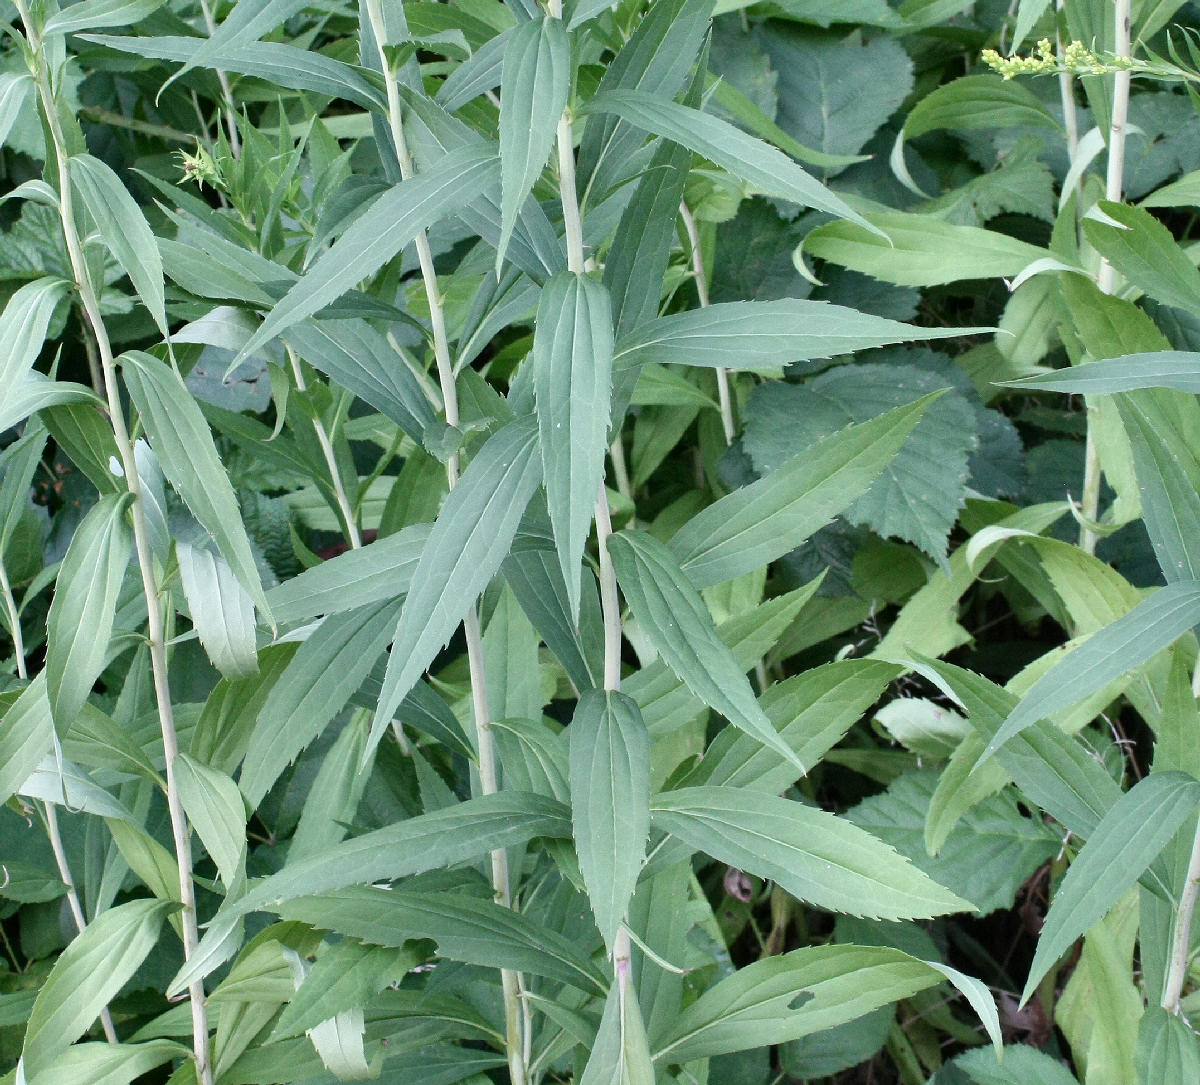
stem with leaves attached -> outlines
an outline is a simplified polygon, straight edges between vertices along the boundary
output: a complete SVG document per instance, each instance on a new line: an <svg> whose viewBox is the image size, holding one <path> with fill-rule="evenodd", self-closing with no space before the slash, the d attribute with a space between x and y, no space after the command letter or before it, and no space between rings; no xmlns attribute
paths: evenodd
<svg viewBox="0 0 1200 1085"><path fill-rule="evenodd" d="M216 73L224 101L224 112L231 153L236 158L240 157L240 140L236 120L236 107L227 73L222 69L217 68ZM217 28L208 0L200 0L200 5L209 38L213 36Z"/></svg>
<svg viewBox="0 0 1200 1085"><path fill-rule="evenodd" d="M1108 145L1108 160L1106 180L1106 200L1120 202L1122 195L1128 115L1132 71L1119 69L1114 76L1113 100ZM1098 519L1101 470L1093 427L1089 421L1085 452L1085 469L1081 502L1081 513L1084 521L1080 536L1080 546L1088 554L1094 553L1098 536L1086 525ZM1131 47L1131 0L1115 0L1115 55L1122 57L1129 56ZM1115 270L1107 259L1102 259L1097 284L1103 293L1112 294L1115 282Z"/></svg>
<svg viewBox="0 0 1200 1085"><path fill-rule="evenodd" d="M147 629L154 687L164 750L168 808L179 878L184 957L189 960L199 943L191 859L190 829L175 780L174 765L179 749L169 686L164 617L155 577L141 485L133 444L125 422L111 345L89 273L74 212L66 141L58 116L38 28L31 17L26 0L14 0L34 56L34 77L58 165L60 219L75 283L99 358L108 413L127 488L132 497L131 514L135 549L147 608ZM209 1057L206 997L202 980L189 985L196 1072L200 1085L213 1085L213 1075Z"/></svg>

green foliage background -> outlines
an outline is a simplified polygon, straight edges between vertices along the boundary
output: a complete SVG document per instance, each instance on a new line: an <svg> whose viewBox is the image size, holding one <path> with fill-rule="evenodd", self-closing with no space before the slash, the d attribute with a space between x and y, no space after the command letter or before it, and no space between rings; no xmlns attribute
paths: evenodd
<svg viewBox="0 0 1200 1085"><path fill-rule="evenodd" d="M1200 281L1194 226L1200 201L1200 7L1181 0L505 0L0 1L0 800L0 1080L6 1085L323 1085L337 1081L613 1085L899 1082L905 1085L1193 1085L1200 1077L1192 913L1200 886L1200 669Z"/></svg>

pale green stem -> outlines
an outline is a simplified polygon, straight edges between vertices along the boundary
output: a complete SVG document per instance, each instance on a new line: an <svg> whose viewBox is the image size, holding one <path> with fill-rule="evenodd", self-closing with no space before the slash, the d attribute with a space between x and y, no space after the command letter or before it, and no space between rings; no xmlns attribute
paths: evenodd
<svg viewBox="0 0 1200 1085"><path fill-rule="evenodd" d="M1180 1013L1180 1000L1188 969L1192 922L1198 894L1200 894L1200 826L1198 826L1191 853L1185 881L1176 915L1168 970L1162 1002L1163 1009L1175 1014Z"/></svg>
<svg viewBox="0 0 1200 1085"><path fill-rule="evenodd" d="M321 419L314 419L315 432L327 466L338 507L343 520L347 541L352 550L362 547L362 540L354 512L343 485L336 457L328 432ZM298 390L302 393L307 391L307 386L298 357L291 347L286 347L287 354Z"/></svg>
<svg viewBox="0 0 1200 1085"><path fill-rule="evenodd" d="M17 677L23 680L28 678L22 629L20 623L20 616L3 561L0 559L0 590L10 622L16 662Z"/></svg>
<svg viewBox="0 0 1200 1085"><path fill-rule="evenodd" d="M710 303L709 290L697 224L693 214L685 202L681 200L679 209L688 236L693 273L698 297L701 308L707 308ZM719 403L724 433L727 445L731 445L735 439L736 431L732 407L727 368L719 365L716 370Z"/></svg>
<svg viewBox="0 0 1200 1085"><path fill-rule="evenodd" d="M1106 181L1106 199L1118 203L1122 198L1129 100L1132 73L1127 70L1115 72L1112 112L1108 144L1108 163ZM1085 451L1085 470L1080 509L1086 524L1081 527L1080 546L1087 554L1095 553L1097 537L1086 525L1098 519L1101 472L1098 449L1095 442L1094 429L1089 420ZM1130 16L1131 0L1115 0L1115 56L1130 56ZM1099 290L1107 294L1114 292L1115 270L1107 259L1101 261L1098 279Z"/></svg>
<svg viewBox="0 0 1200 1085"><path fill-rule="evenodd" d="M1069 164L1074 165L1078 150L1078 117L1074 93L1074 78L1072 74L1064 71L1058 75L1061 105L1063 113ZM1061 61L1063 54L1063 44L1060 29L1056 18L1056 52ZM1078 205L1078 199L1081 189L1080 181L1076 180L1075 190L1077 195L1076 212L1077 218L1083 210ZM1061 14L1066 0L1056 0L1056 10Z"/></svg>
<svg viewBox="0 0 1200 1085"><path fill-rule="evenodd" d="M494 794L498 789L494 741L490 729L485 662L477 607L473 605L463 621L479 760L480 789L483 794ZM414 240L430 313L436 365L447 424L458 427L460 419L455 380L445 323L444 300L439 287L426 231L421 229ZM415 172L403 126L402 106L396 82L384 49L386 39L381 0L365 0L366 12L377 44L379 64L385 75L389 125L402 178L406 180ZM511 1085L526 1085L528 1078L521 1024L520 976L512 970L500 969L506 1022L506 1049ZM491 853L492 887L497 899L506 906L512 905L511 883L506 851L500 849ZM450 488L458 484L460 457L455 453L446 465Z"/></svg>
<svg viewBox="0 0 1200 1085"><path fill-rule="evenodd" d="M227 74L224 70L217 68L216 73L224 100L224 112L231 152L235 158L240 157L241 144L236 122L236 106ZM200 0L200 6L210 39L217 29L216 24L207 0Z"/></svg>
<svg viewBox="0 0 1200 1085"><path fill-rule="evenodd" d="M611 445L609 450L615 484L619 493L632 503L633 499L633 490L626 460L623 444L619 432Z"/></svg>
<svg viewBox="0 0 1200 1085"><path fill-rule="evenodd" d="M66 897L78 933L82 935L87 926L85 917L67 860L57 821L56 811L53 803L45 802L42 805L48 836L52 849L60 879L67 887ZM109 1043L119 1043L110 1011L107 1005L100 1011L100 1018L105 1037Z"/></svg>
<svg viewBox="0 0 1200 1085"><path fill-rule="evenodd" d="M141 487L134 450L124 418L111 346L90 278L74 213L65 142L44 62L42 43L25 0L14 0L36 60L35 80L58 163L59 205L62 228L76 286L98 352L108 412L127 487L133 499L131 509L134 542L147 610L147 629L154 687L164 748L167 801L180 883L181 921L185 961L191 958L198 943L198 937L190 846L190 831L175 781L174 763L179 751L169 686L163 617L154 571ZM188 987L193 1027L193 1049L199 1085L214 1085L208 1047L208 1018L203 981L197 981Z"/></svg>

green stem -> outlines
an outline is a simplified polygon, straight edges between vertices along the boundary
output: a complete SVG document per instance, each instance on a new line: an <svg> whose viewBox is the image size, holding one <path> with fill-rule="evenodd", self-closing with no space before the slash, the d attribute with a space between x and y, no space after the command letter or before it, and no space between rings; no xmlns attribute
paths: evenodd
<svg viewBox="0 0 1200 1085"><path fill-rule="evenodd" d="M1106 180L1106 200L1119 203L1122 197L1129 100L1132 71L1119 69L1114 76L1113 102L1108 144L1108 162ZM1081 527L1080 546L1087 553L1094 554L1098 538L1085 524L1098 520L1101 470L1090 409L1085 454L1085 466L1081 510L1085 525ZM1115 0L1115 53L1119 56L1129 56L1131 47L1130 32L1131 0ZM1112 294L1115 282L1115 269L1107 259L1102 259L1097 284L1103 293Z"/></svg>
<svg viewBox="0 0 1200 1085"><path fill-rule="evenodd" d="M75 283L98 353L108 413L126 485L133 499L131 509L134 542L147 610L147 629L154 687L164 750L168 808L180 884L180 897L183 907L181 922L185 960L190 959L198 944L198 935L190 847L190 831L175 780L174 766L179 750L169 686L163 615L155 578L143 497L133 445L125 422L111 345L88 270L73 208L73 198L67 164L67 149L45 63L43 43L25 0L14 0L35 59L35 81L58 165L60 219ZM193 1049L199 1085L214 1085L208 1047L208 1018L203 981L197 981L189 986L193 1031Z"/></svg>
<svg viewBox="0 0 1200 1085"><path fill-rule="evenodd" d="M222 69L217 68L216 73L224 101L224 113L231 152L235 158L240 157L240 139L236 123L236 107L227 73ZM200 7L210 39L217 29L216 24L207 0L200 0Z"/></svg>
<svg viewBox="0 0 1200 1085"><path fill-rule="evenodd" d="M1200 825L1197 826L1184 885L1175 918L1168 972L1161 1004L1169 1013L1180 1014L1180 1000L1188 969L1192 922L1198 895L1200 895Z"/></svg>
<svg viewBox="0 0 1200 1085"><path fill-rule="evenodd" d="M17 677L23 680L28 678L22 629L20 623L20 616L3 561L0 559L0 589L9 619L14 647Z"/></svg>

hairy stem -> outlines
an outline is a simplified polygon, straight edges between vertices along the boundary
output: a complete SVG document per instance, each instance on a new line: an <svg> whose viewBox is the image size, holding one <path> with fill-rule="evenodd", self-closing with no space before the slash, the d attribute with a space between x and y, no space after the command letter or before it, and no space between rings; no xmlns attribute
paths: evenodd
<svg viewBox="0 0 1200 1085"><path fill-rule="evenodd" d="M335 497L343 522L347 542L353 550L362 547L362 540L354 512L343 485L331 439L323 422L319 419L314 419L315 433L328 469ZM299 359L290 346L286 350L298 390L303 393L308 390Z"/></svg>
<svg viewBox="0 0 1200 1085"><path fill-rule="evenodd" d="M108 414L128 490L132 497L131 513L134 542L147 610L147 629L154 687L164 749L168 807L179 877L184 957L190 959L198 943L198 937L190 845L190 831L175 780L174 765L179 749L169 688L163 612L155 577L141 485L134 449L123 414L111 345L87 267L82 242L74 214L72 191L68 172L66 140L60 124L38 31L31 17L26 0L15 0L35 61L35 81L58 164L60 218L75 283L98 352ZM193 1048L199 1085L214 1085L209 1055L207 1006L202 980L188 986L193 1028Z"/></svg>
<svg viewBox="0 0 1200 1085"><path fill-rule="evenodd" d="M1192 922L1198 895L1200 895L1200 825L1198 825L1192 848L1184 886L1176 913L1168 971L1161 1005L1169 1012L1177 1015L1180 1011L1180 1000L1188 969Z"/></svg>
<svg viewBox="0 0 1200 1085"><path fill-rule="evenodd" d="M693 273L698 297L701 308L707 308L710 303L707 275L705 270L698 229L695 217L685 202L680 201L680 212L688 236ZM732 407L728 374L726 368L719 366L716 370L719 403L724 433L727 445L732 444L736 435L736 430Z"/></svg>
<svg viewBox="0 0 1200 1085"><path fill-rule="evenodd" d="M1108 160L1106 180L1106 199L1118 203L1122 197L1129 100L1132 73L1127 70L1115 72L1112 112L1108 144ZM1080 547L1090 554L1095 552L1097 537L1087 526L1085 522L1094 522L1098 519L1101 472L1098 448L1095 442L1094 428L1089 422L1085 452L1085 470L1081 503L1081 510L1085 523L1081 528ZM1130 26L1132 0L1115 0L1115 38L1114 51L1117 56L1129 56L1131 47ZM1098 279L1099 289L1107 294L1112 294L1115 281L1115 269L1105 258L1101 263Z"/></svg>
<svg viewBox="0 0 1200 1085"><path fill-rule="evenodd" d="M85 932L87 924L66 856L57 820L57 816L54 804L45 801L42 805L47 833L55 860L60 879L67 887L66 897L78 934ZM109 1007L105 1006L101 1011L100 1018L105 1037L109 1043L119 1043Z"/></svg>

